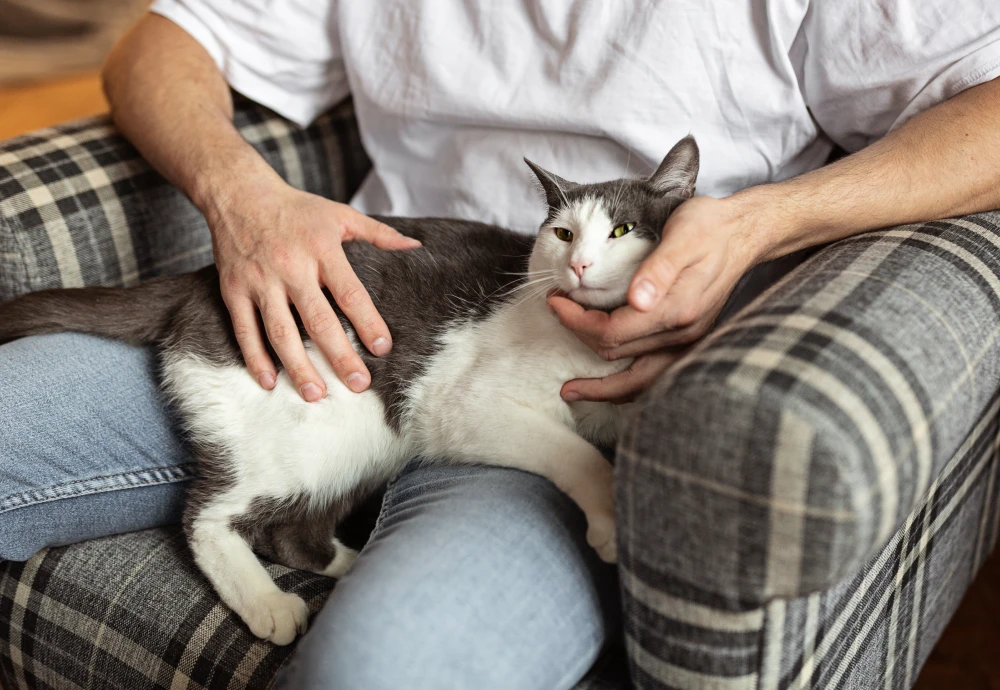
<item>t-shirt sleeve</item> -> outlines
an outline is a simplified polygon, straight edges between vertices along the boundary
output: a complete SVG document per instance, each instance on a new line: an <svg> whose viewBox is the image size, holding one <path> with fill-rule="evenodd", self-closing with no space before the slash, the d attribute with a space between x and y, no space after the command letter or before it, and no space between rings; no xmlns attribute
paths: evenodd
<svg viewBox="0 0 1000 690"><path fill-rule="evenodd" d="M302 126L307 126L320 114L350 93L336 26L336 2L312 0L156 0L150 10L170 19L194 37L209 53L232 88Z"/></svg>
<svg viewBox="0 0 1000 690"><path fill-rule="evenodd" d="M806 102L821 128L840 146L853 152L871 143L914 116L970 88L1000 76L1000 2L977 0L885 0L877 2L829 2L813 0L800 29L806 45L800 79Z"/></svg>

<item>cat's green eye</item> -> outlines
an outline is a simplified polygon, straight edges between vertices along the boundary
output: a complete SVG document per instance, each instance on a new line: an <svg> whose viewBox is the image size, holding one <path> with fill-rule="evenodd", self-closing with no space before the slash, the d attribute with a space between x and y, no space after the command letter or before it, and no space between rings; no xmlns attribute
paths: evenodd
<svg viewBox="0 0 1000 690"><path fill-rule="evenodd" d="M573 237L573 232L563 228L557 228L559 227L553 229L555 234L560 240L567 242L571 241Z"/></svg>
<svg viewBox="0 0 1000 690"><path fill-rule="evenodd" d="M620 225L614 228L611 234L611 238L619 238L632 231L636 223L628 222Z"/></svg>

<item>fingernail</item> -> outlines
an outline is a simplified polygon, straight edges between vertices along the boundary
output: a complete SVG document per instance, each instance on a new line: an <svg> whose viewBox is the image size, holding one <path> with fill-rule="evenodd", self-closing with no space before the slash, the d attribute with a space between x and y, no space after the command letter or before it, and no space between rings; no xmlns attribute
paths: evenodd
<svg viewBox="0 0 1000 690"><path fill-rule="evenodd" d="M407 238L408 243L413 247L415 248L422 247L422 243L420 241L413 238Z"/></svg>
<svg viewBox="0 0 1000 690"><path fill-rule="evenodd" d="M581 398L580 394L574 391L569 391L565 393L562 396L565 401L570 402L579 401Z"/></svg>
<svg viewBox="0 0 1000 690"><path fill-rule="evenodd" d="M362 374L355 372L349 375L346 381L348 386L353 392L360 393L366 388L366 379Z"/></svg>
<svg viewBox="0 0 1000 690"><path fill-rule="evenodd" d="M269 390L273 388L276 382L275 376L270 372L263 372L258 375L257 379L261 386Z"/></svg>
<svg viewBox="0 0 1000 690"><path fill-rule="evenodd" d="M638 308L643 309L648 309L652 307L656 299L656 290L654 285L648 280L642 280L636 286L633 292L634 305Z"/></svg>
<svg viewBox="0 0 1000 690"><path fill-rule="evenodd" d="M388 339L379 336L373 343L373 351L376 356L382 356L388 353L391 349L391 345Z"/></svg>
<svg viewBox="0 0 1000 690"><path fill-rule="evenodd" d="M310 382L303 385L300 390L302 397L309 402L317 402L322 396L322 391L320 387L314 383Z"/></svg>

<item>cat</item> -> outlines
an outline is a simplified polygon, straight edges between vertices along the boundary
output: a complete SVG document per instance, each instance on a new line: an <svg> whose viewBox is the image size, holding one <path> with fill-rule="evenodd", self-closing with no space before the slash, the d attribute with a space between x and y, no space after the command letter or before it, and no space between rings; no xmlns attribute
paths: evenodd
<svg viewBox="0 0 1000 690"><path fill-rule="evenodd" d="M559 390L568 379L604 377L627 368L632 360L605 361L561 325L546 303L554 289L590 309L611 310L624 304L632 275L658 243L667 216L694 192L700 157L694 138L686 137L674 146L651 176L584 185L567 181L526 160L536 179L548 211L536 238L472 221L383 217L377 219L422 242L422 248L388 253L361 242L344 245L347 256L393 334L394 348L379 359L360 346L350 322L336 312L372 375L371 389L358 395L343 385L303 330L307 353L328 384L327 396L315 403L304 403L284 372L271 392L261 388L244 366L221 295L216 266L123 289L95 288L45 290L0 305L0 343L29 335L67 331L90 333L157 348L163 391L174 403L200 467L190 488L182 524L196 562L222 599L257 636L282 646L306 630L308 611L302 598L278 589L253 552L288 566L339 578L358 554L338 541L334 528L354 505L384 484L412 457L513 467L545 476L577 503L587 518L587 541L604 561L616 561L612 467L596 446L614 444L623 408L607 403L562 401Z"/></svg>

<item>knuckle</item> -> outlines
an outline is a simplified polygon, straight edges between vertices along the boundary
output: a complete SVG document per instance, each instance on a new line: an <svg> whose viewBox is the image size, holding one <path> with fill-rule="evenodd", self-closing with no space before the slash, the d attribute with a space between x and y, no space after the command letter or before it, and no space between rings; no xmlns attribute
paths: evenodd
<svg viewBox="0 0 1000 690"><path fill-rule="evenodd" d="M286 371L293 381L300 382L310 378L310 367L304 363L297 363L290 365L286 365Z"/></svg>
<svg viewBox="0 0 1000 690"><path fill-rule="evenodd" d="M293 330L289 325L282 322L275 322L267 326L267 333L270 340L274 343L278 344L288 342L292 336Z"/></svg>
<svg viewBox="0 0 1000 690"><path fill-rule="evenodd" d="M307 320L307 327L310 333L317 335L324 335L340 323L331 310L328 309L314 313Z"/></svg>
<svg viewBox="0 0 1000 690"><path fill-rule="evenodd" d="M688 327L695 323L700 315L700 310L694 305L686 305L679 308L675 313L672 320L674 327Z"/></svg>
<svg viewBox="0 0 1000 690"><path fill-rule="evenodd" d="M251 324L239 317L234 317L233 322L233 330L237 341L243 343L252 337L255 333L255 328L251 326Z"/></svg>
<svg viewBox="0 0 1000 690"><path fill-rule="evenodd" d="M331 365L335 371L342 372L352 372L357 369L357 357L351 352L332 357Z"/></svg>
<svg viewBox="0 0 1000 690"><path fill-rule="evenodd" d="M231 272L221 275L221 285L223 292L232 295L237 295L243 292L243 282L240 275L234 272Z"/></svg>
<svg viewBox="0 0 1000 690"><path fill-rule="evenodd" d="M608 361L613 361L617 358L614 351L614 348L602 347L597 349L597 353L603 360Z"/></svg>
<svg viewBox="0 0 1000 690"><path fill-rule="evenodd" d="M360 286L356 285L352 285L343 288L338 292L337 301L340 306L345 309L353 308L363 304L367 296L367 292Z"/></svg>
<svg viewBox="0 0 1000 690"><path fill-rule="evenodd" d="M248 354L244 351L244 360L247 367L249 369L253 372L261 372L270 368L270 362L265 360L263 357L255 354Z"/></svg>
<svg viewBox="0 0 1000 690"><path fill-rule="evenodd" d="M608 331L601 336L599 340L599 345L601 349L611 350L621 346L621 339L614 331Z"/></svg>

